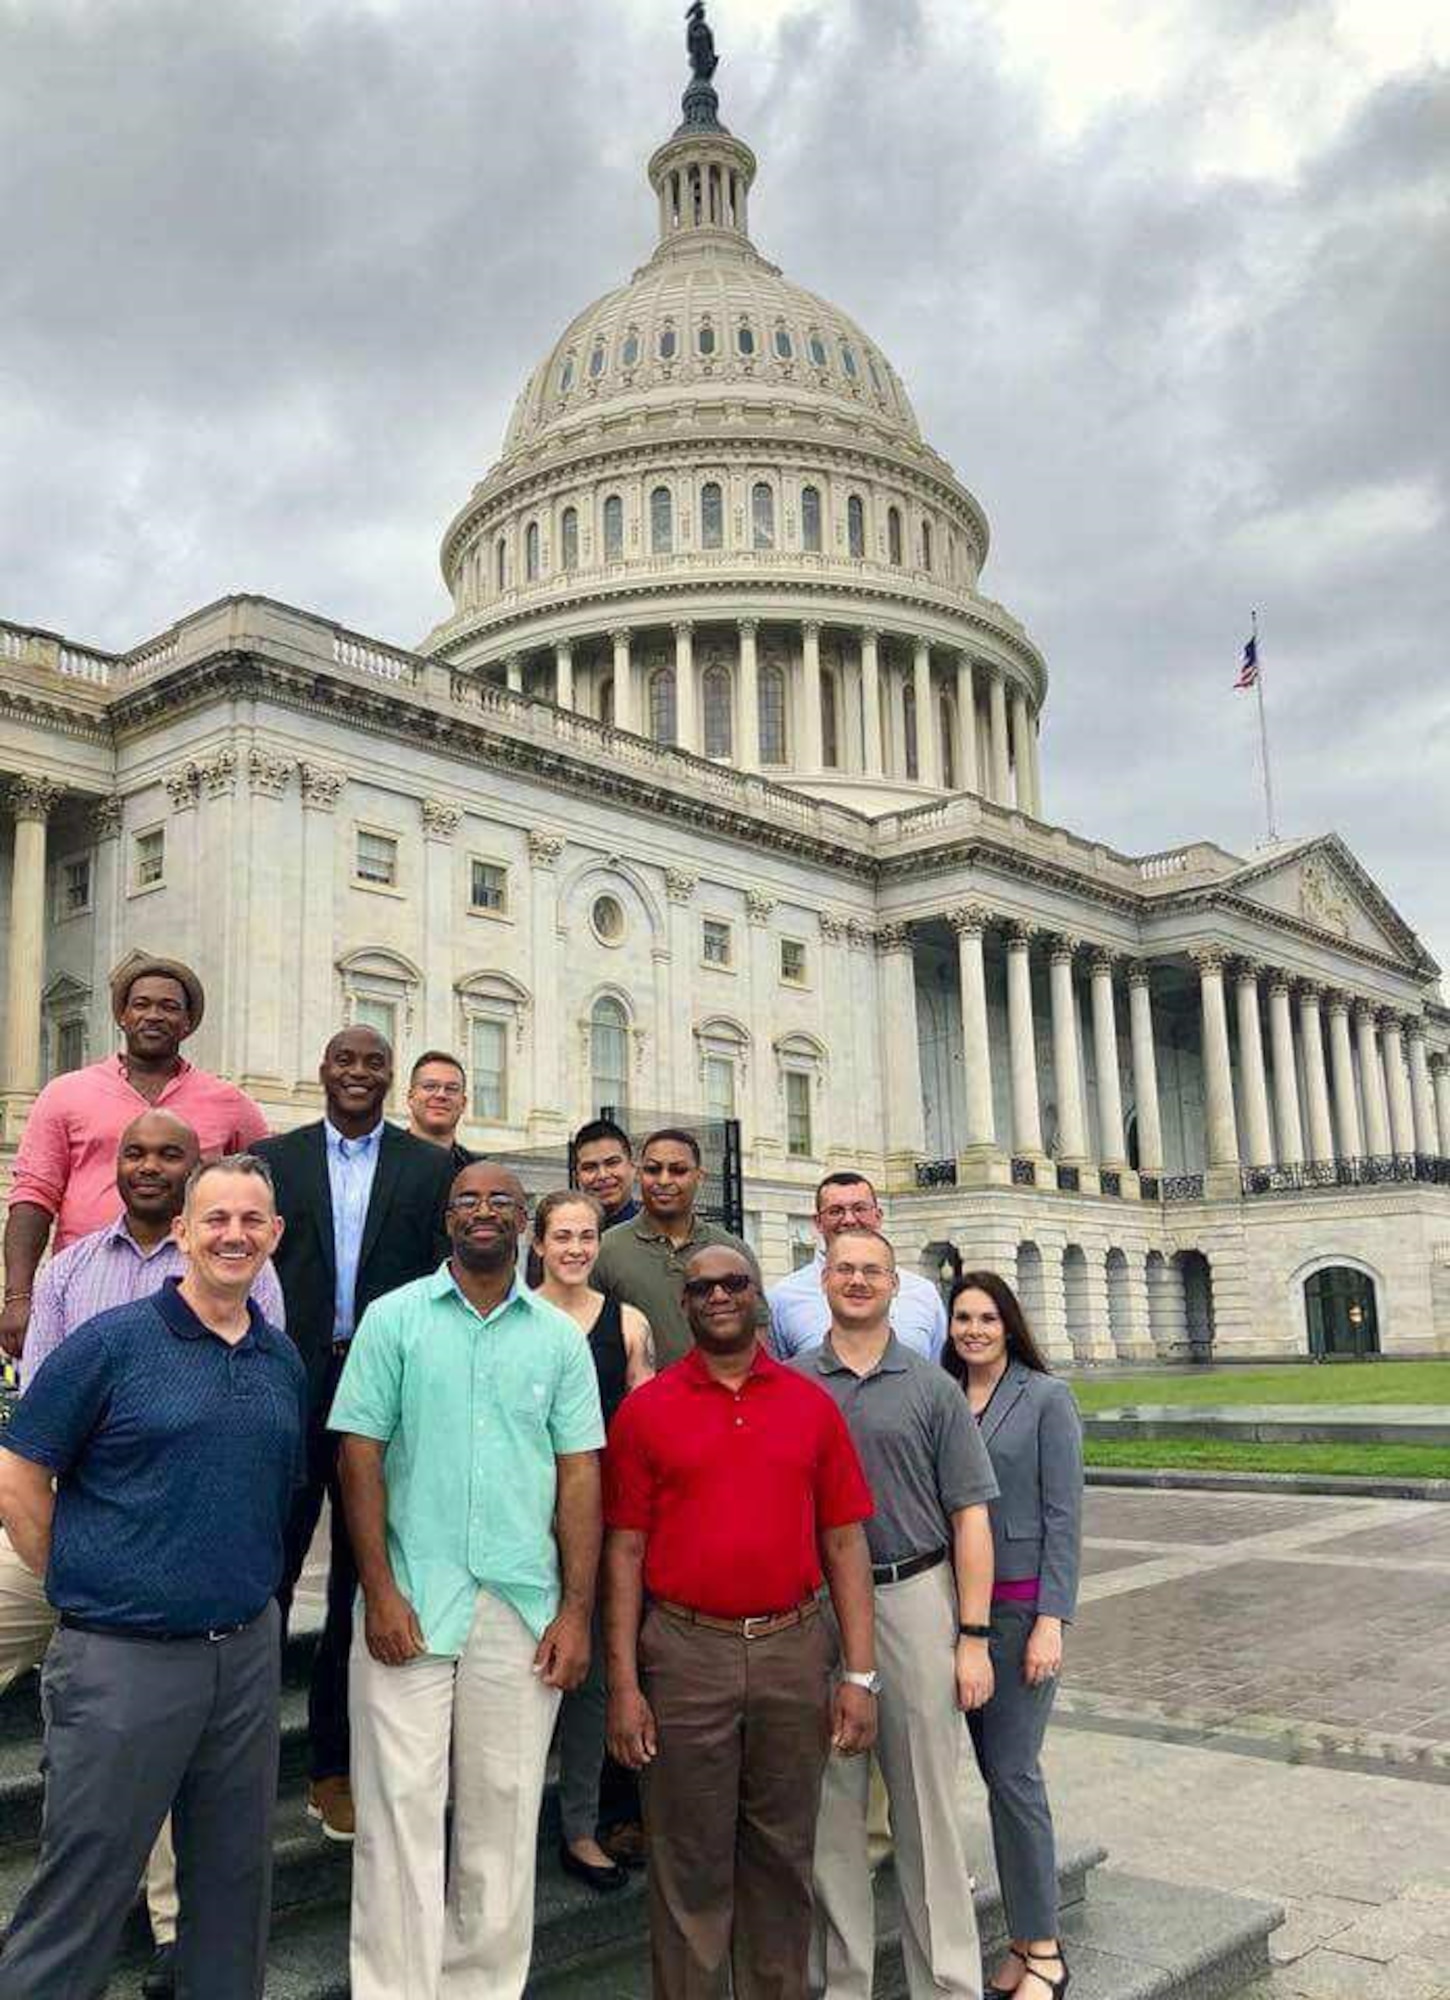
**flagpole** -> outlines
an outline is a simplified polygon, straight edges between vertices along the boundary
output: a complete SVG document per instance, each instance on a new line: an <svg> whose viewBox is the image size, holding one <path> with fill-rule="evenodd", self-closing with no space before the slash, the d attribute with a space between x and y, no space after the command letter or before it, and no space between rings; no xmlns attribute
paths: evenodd
<svg viewBox="0 0 1450 2000"><path fill-rule="evenodd" d="M1257 674L1255 678L1261 746L1261 755L1268 839L1271 843L1277 839L1265 702L1263 660L1258 648L1257 610L1251 614Z"/></svg>

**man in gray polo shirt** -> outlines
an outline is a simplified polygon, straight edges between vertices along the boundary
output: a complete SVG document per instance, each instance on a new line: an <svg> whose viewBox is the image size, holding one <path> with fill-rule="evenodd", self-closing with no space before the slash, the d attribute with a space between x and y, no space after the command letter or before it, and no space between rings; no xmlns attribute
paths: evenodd
<svg viewBox="0 0 1450 2000"><path fill-rule="evenodd" d="M829 1245L821 1279L832 1321L823 1344L789 1363L832 1395L847 1423L874 1495L875 1511L865 1527L873 1565L880 1692L877 1750L889 1800L903 1910L903 1949L911 2000L981 2000L980 1950L961 1824L959 1765L964 1749L963 1712L985 1704L994 1686L987 1644L993 1576L992 1544L987 1502L998 1492L991 1465L964 1396L945 1373L902 1345L889 1324L898 1282L893 1249L875 1230L838 1233ZM874 1962L874 1921L868 1857L866 1760L831 1758L823 1785L815 1857L816 1928L811 1970L812 1992L829 2000L869 2000Z"/></svg>

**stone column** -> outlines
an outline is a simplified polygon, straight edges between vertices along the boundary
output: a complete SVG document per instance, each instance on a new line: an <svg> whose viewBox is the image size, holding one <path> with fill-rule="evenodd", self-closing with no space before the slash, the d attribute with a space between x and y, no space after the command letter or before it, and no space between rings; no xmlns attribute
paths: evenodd
<svg viewBox="0 0 1450 2000"><path fill-rule="evenodd" d="M915 643L913 659L913 681L916 722L917 778L920 784L940 787L941 769L937 746L938 730L933 706L929 643L919 638Z"/></svg>
<svg viewBox="0 0 1450 2000"><path fill-rule="evenodd" d="M1247 1165L1265 1167L1276 1164L1269 1118L1258 988L1259 966L1244 962L1237 968L1235 977L1241 1086L1244 1122L1244 1155Z"/></svg>
<svg viewBox="0 0 1450 2000"><path fill-rule="evenodd" d="M1201 1029L1204 1072L1207 1165L1211 1173L1231 1174L1237 1182L1239 1157L1221 954L1211 950L1195 953L1201 988Z"/></svg>
<svg viewBox="0 0 1450 2000"><path fill-rule="evenodd" d="M1300 1113L1289 984L1286 975L1277 971L1271 974L1269 993L1270 1039L1272 1053L1274 1117L1276 1130L1278 1159L1282 1165L1298 1164L1305 1158Z"/></svg>
<svg viewBox="0 0 1450 2000"><path fill-rule="evenodd" d="M1087 1162L1087 1151L1073 971L1074 939L1060 936L1053 939L1050 949L1050 984L1054 1075L1058 1114L1058 1163L1082 1168Z"/></svg>
<svg viewBox="0 0 1450 2000"><path fill-rule="evenodd" d="M124 861L121 838L125 805L119 794L94 799L89 816L91 837L95 844L94 925L92 955L91 1048L94 1053L110 1045L109 976L120 955L118 944L124 888Z"/></svg>
<svg viewBox="0 0 1450 2000"><path fill-rule="evenodd" d="M757 648L758 621L751 617L738 620L739 674L739 766L745 772L756 772L760 769L759 736L758 653Z"/></svg>
<svg viewBox="0 0 1450 2000"><path fill-rule="evenodd" d="M1135 1102L1137 1116L1139 1172L1151 1175L1161 1175L1163 1168L1163 1150L1151 1000L1150 965L1138 960L1128 967L1130 1026Z"/></svg>
<svg viewBox="0 0 1450 2000"><path fill-rule="evenodd" d="M1403 1026L1400 1016L1391 1010L1380 1015L1382 1044L1391 1140L1394 1153L1400 1157L1409 1157L1417 1151L1415 1121L1403 1037Z"/></svg>
<svg viewBox="0 0 1450 2000"><path fill-rule="evenodd" d="M1004 806L1010 802L1010 769L1005 679L1000 672L993 670L989 682L990 772L988 789L990 797Z"/></svg>
<svg viewBox="0 0 1450 2000"><path fill-rule="evenodd" d="M979 788L977 736L975 702L975 687L972 663L966 654L958 654L956 664L956 701L958 728L958 790L976 793Z"/></svg>
<svg viewBox="0 0 1450 2000"><path fill-rule="evenodd" d="M994 1147L995 1139L983 942L986 917L983 911L970 905L951 910L948 920L958 942L966 1116L965 1150Z"/></svg>
<svg viewBox="0 0 1450 2000"><path fill-rule="evenodd" d="M1016 775L1016 806L1024 813L1034 815L1036 810L1033 798L1030 738L1032 733L1029 709L1025 692L1015 688L1012 695L1011 716L1012 748Z"/></svg>
<svg viewBox="0 0 1450 2000"><path fill-rule="evenodd" d="M802 649L800 769L818 773L823 763L821 700L820 624L814 620L802 623ZM840 718L838 705L838 730Z"/></svg>
<svg viewBox="0 0 1450 2000"><path fill-rule="evenodd" d="M507 688L513 692L521 692L523 684L523 664L519 655L510 655L505 661L505 674Z"/></svg>
<svg viewBox="0 0 1450 2000"><path fill-rule="evenodd" d="M572 644L566 641L556 642L555 651L555 702L560 708L572 710L575 706Z"/></svg>
<svg viewBox="0 0 1450 2000"><path fill-rule="evenodd" d="M1090 965L1094 1061L1096 1071L1101 1165L1120 1171L1127 1168L1113 983L1113 959L1108 952L1095 952Z"/></svg>
<svg viewBox="0 0 1450 2000"><path fill-rule="evenodd" d="M610 635L613 649L613 712L615 727L637 733L638 725L634 695L631 649L631 632L627 627L612 630Z"/></svg>
<svg viewBox="0 0 1450 2000"><path fill-rule="evenodd" d="M453 997L453 937L458 926L455 914L455 871L453 842L462 818L462 809L451 801L430 797L422 800L420 809L424 840L424 963L423 1046L446 1048L454 1046ZM403 1051L399 1051L399 1069L403 1068Z"/></svg>
<svg viewBox="0 0 1450 2000"><path fill-rule="evenodd" d="M1441 1051L1428 1060L1433 1085L1438 1144L1436 1148L1439 1158L1450 1158L1450 1057Z"/></svg>
<svg viewBox="0 0 1450 2000"><path fill-rule="evenodd" d="M880 778L884 771L881 720L879 646L879 634L872 628L863 628L860 633L865 775L869 778Z"/></svg>
<svg viewBox="0 0 1450 2000"><path fill-rule="evenodd" d="M1028 736L1029 758L1031 777L1031 811L1034 817L1041 819L1043 815L1043 800L1040 761L1040 713L1031 718Z"/></svg>
<svg viewBox="0 0 1450 2000"><path fill-rule="evenodd" d="M1331 1118L1324 1048L1319 988L1305 981L1299 988L1300 1039L1303 1063L1308 1130L1308 1158L1318 1164L1330 1164L1335 1156L1334 1134Z"/></svg>
<svg viewBox="0 0 1450 2000"><path fill-rule="evenodd" d="M41 1079L41 997L44 981L46 842L47 821L65 788L47 780L21 777L11 781L7 801L14 823L13 859L7 951L4 1086L6 1094L26 1099L39 1090ZM14 1105L15 1125L6 1119L7 1137L18 1137L26 1105Z"/></svg>
<svg viewBox="0 0 1450 2000"><path fill-rule="evenodd" d="M1424 1157L1434 1157L1438 1151L1435 1106L1427 1057L1425 1026L1422 1017L1412 1016L1407 1019L1406 1028L1413 1121L1416 1153Z"/></svg>
<svg viewBox="0 0 1450 2000"><path fill-rule="evenodd" d="M285 1018L295 994L295 973L301 956L298 840L300 812L293 814L289 793L295 766L293 759L254 741L245 760L248 797L240 812L239 851L249 855L247 901L237 907L234 923L247 944L236 969L240 998L234 1079L252 1096L264 1099L284 1094L288 1086Z"/></svg>
<svg viewBox="0 0 1450 2000"><path fill-rule="evenodd" d="M1377 1010L1370 1001L1362 1000L1355 1004L1354 1012L1361 1095L1364 1115L1364 1140L1367 1153L1372 1158L1385 1158L1390 1153L1390 1133L1384 1085L1384 1074L1377 1037Z"/></svg>
<svg viewBox="0 0 1450 2000"><path fill-rule="evenodd" d="M530 874L529 888L530 964L533 993L532 1020L532 1091L526 1119L530 1138L547 1140L567 1130L566 1086L560 1060L565 1043L558 921L558 864L567 844L565 833L535 826L527 834ZM524 1024L521 1019L515 1041L520 1043Z"/></svg>
<svg viewBox="0 0 1450 2000"><path fill-rule="evenodd" d="M347 781L343 770L304 760L298 768L302 810L301 843L302 853L300 1002L296 1011L298 1034L292 1049L296 1094L306 1102L320 1103L322 1095L316 1072L323 1045L337 1025L334 957L337 928L337 859L334 815Z"/></svg>
<svg viewBox="0 0 1450 2000"><path fill-rule="evenodd" d="M885 1148L888 1174L905 1185L911 1185L915 1161L923 1156L925 1143L913 953L909 926L900 922L879 926L875 934L881 1031Z"/></svg>
<svg viewBox="0 0 1450 2000"><path fill-rule="evenodd" d="M1031 929L1023 924L1012 924L1007 933L1007 986L1014 1153L1038 1161L1043 1154L1030 962Z"/></svg>
<svg viewBox="0 0 1450 2000"><path fill-rule="evenodd" d="M699 704L693 653L693 623L683 619L674 623L675 651L676 742L679 748L696 755L700 754L701 746Z"/></svg>
<svg viewBox="0 0 1450 2000"><path fill-rule="evenodd" d="M1339 992L1328 995L1328 1006L1335 1131L1339 1159L1354 1159L1363 1155L1364 1143L1355 1085L1352 1049L1348 1018L1349 998Z"/></svg>
<svg viewBox="0 0 1450 2000"><path fill-rule="evenodd" d="M887 726L887 765L890 775L898 779L904 779L907 773L904 703L904 676L897 661L888 653L884 666Z"/></svg>

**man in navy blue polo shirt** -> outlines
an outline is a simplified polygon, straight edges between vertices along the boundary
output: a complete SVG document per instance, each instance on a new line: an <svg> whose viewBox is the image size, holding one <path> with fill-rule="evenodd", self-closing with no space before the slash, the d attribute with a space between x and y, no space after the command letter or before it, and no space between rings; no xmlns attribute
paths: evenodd
<svg viewBox="0 0 1450 2000"><path fill-rule="evenodd" d="M102 1313L74 1332L36 1375L0 1447L0 1511L19 1556L44 1579L61 1619L43 1670L47 1791L39 1863L0 1949L0 2000L58 2000L102 1991L151 1844L170 1809L183 1894L175 1957L178 2000L261 2000L269 1916L272 1814L277 1780L280 1656L276 1602L290 1502L302 1476L306 1372L292 1341L267 1324L247 1295L282 1233L266 1164L244 1153L196 1167L175 1225L185 1270L152 1297Z"/></svg>

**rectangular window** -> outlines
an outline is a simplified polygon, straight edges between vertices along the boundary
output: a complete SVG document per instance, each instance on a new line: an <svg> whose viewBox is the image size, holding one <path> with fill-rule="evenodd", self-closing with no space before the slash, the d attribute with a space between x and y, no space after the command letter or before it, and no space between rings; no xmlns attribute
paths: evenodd
<svg viewBox="0 0 1450 2000"><path fill-rule="evenodd" d="M63 861L60 865L57 883L57 905L55 914L57 920L89 912L92 900L92 872L91 857L87 855Z"/></svg>
<svg viewBox="0 0 1450 2000"><path fill-rule="evenodd" d="M802 1071L786 1071L785 1078L787 1153L792 1158L807 1158L813 1155L811 1108L811 1076Z"/></svg>
<svg viewBox="0 0 1450 2000"><path fill-rule="evenodd" d="M807 979L807 956L805 943L797 939L783 938L780 942L780 976L783 983L800 986L805 984Z"/></svg>
<svg viewBox="0 0 1450 2000"><path fill-rule="evenodd" d="M396 1026L397 1010L393 1002L374 996L360 995L355 998L353 1009L353 1020L357 1025L372 1028L386 1040L396 1052Z"/></svg>
<svg viewBox="0 0 1450 2000"><path fill-rule="evenodd" d="M165 857L165 829L155 828L138 833L135 838L133 853L133 878L136 889L144 889L160 885L164 879Z"/></svg>
<svg viewBox="0 0 1450 2000"><path fill-rule="evenodd" d="M471 910L499 914L505 913L507 905L507 868L502 865L473 858L470 863L470 906Z"/></svg>
<svg viewBox="0 0 1450 2000"><path fill-rule="evenodd" d="M373 886L393 888L398 886L398 840L392 836L360 828L356 837L355 877L358 882Z"/></svg>
<svg viewBox="0 0 1450 2000"><path fill-rule="evenodd" d="M71 1072L83 1066L86 1058L86 1033L84 1020L77 1018L63 1021L58 1026L56 1038L55 1074L61 1074Z"/></svg>
<svg viewBox="0 0 1450 2000"><path fill-rule="evenodd" d="M497 1020L477 1017L472 1024L471 1042L472 1098L472 1116L479 1121L498 1124L507 1122L507 1023Z"/></svg>
<svg viewBox="0 0 1450 2000"><path fill-rule="evenodd" d="M732 931L728 922L706 918L702 926L702 957L706 965L718 967L729 967L732 962Z"/></svg>
<svg viewBox="0 0 1450 2000"><path fill-rule="evenodd" d="M735 1064L728 1056L706 1056L704 1063L704 1109L707 1119L726 1120L735 1118Z"/></svg>

